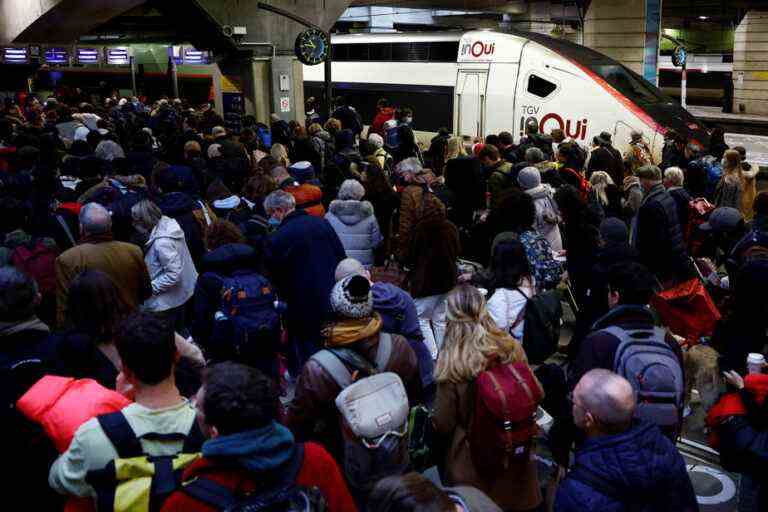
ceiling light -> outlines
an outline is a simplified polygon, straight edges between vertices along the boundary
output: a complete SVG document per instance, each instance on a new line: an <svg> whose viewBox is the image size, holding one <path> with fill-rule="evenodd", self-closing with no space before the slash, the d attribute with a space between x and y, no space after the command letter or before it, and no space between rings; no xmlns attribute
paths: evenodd
<svg viewBox="0 0 768 512"><path fill-rule="evenodd" d="M704 15L697 17L701 20L707 20L710 18L707 16L702 16Z"/></svg>

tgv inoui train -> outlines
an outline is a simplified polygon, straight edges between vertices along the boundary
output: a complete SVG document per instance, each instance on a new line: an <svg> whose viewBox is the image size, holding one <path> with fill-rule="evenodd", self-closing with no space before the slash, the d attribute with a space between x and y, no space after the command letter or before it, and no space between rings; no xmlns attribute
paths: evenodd
<svg viewBox="0 0 768 512"><path fill-rule="evenodd" d="M612 132L616 146L623 149L633 130L641 130L656 154L660 154L665 134L670 128L703 145L709 144L706 128L683 108L637 74L607 56L571 42L531 33L500 33L488 31L473 31L468 33L402 34L364 34L342 35L333 37L332 72L335 94L347 96L368 120L372 119L377 99L385 97L396 104L414 107L416 129L433 133L444 126L457 135L480 136L509 130L518 140L528 119L535 118L545 132L561 127L567 135L586 145L602 131ZM324 77L323 66L304 66L305 96L321 97Z"/></svg>

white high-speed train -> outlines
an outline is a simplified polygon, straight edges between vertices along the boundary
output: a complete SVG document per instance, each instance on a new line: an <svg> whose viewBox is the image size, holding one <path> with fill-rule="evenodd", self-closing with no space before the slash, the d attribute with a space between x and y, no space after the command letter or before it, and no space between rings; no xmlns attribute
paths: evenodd
<svg viewBox="0 0 768 512"><path fill-rule="evenodd" d="M442 126L457 135L480 136L507 130L518 140L528 119L535 118L546 133L561 127L567 135L586 145L603 130L612 133L615 144L621 149L629 142L631 130L641 130L656 154L660 154L665 133L671 129L704 146L708 145L708 136L704 125L642 77L607 56L571 42L531 33L502 33L487 31L423 34L358 34L333 36L332 73L335 95L346 95L368 123L372 120L378 98L386 98L396 105L413 107L415 114L414 126L420 131L435 132ZM305 96L323 97L324 66L304 66Z"/></svg>

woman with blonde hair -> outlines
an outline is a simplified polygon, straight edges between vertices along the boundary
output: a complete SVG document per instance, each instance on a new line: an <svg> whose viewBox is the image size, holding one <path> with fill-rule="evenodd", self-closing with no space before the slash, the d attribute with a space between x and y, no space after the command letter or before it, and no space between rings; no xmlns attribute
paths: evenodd
<svg viewBox="0 0 768 512"><path fill-rule="evenodd" d="M287 169L290 167L290 161L288 156L288 152L285 146L279 143L272 144L271 155L279 164Z"/></svg>
<svg viewBox="0 0 768 512"><path fill-rule="evenodd" d="M591 187L589 194L589 205L602 219L610 217L621 217L622 212L621 201L621 193L611 177L607 172L601 171L597 171L592 174L589 180Z"/></svg>
<svg viewBox="0 0 768 512"><path fill-rule="evenodd" d="M433 422L437 433L445 439L447 447L444 484L448 486L465 485L476 487L484 492L504 510L526 511L535 510L542 504L542 497L538 479L536 463L532 455L521 461L511 461L507 470L491 476L482 476L474 464L470 453L469 432L475 409L475 382L480 373L498 364L527 363L524 351L520 343L497 327L487 310L485 299L478 289L468 284L463 284L454 289L447 297L447 326L443 347L438 359L435 373L438 386Z"/></svg>
<svg viewBox="0 0 768 512"><path fill-rule="evenodd" d="M444 171L445 184L448 189L454 193L455 199L452 211L451 220L460 226L470 226L473 221L475 211L486 209L485 186L480 161L467 155L465 144L461 137L452 137L447 141Z"/></svg>
<svg viewBox="0 0 768 512"><path fill-rule="evenodd" d="M724 155L723 162L723 173L715 191L715 203L717 207L731 207L741 211L741 198L743 190L743 182L741 157L738 151L732 150L727 150Z"/></svg>

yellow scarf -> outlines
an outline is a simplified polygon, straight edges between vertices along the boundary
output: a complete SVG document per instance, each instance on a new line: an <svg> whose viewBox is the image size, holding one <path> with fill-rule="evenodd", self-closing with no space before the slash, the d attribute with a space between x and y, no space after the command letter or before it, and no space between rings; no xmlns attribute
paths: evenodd
<svg viewBox="0 0 768 512"><path fill-rule="evenodd" d="M323 330L323 335L326 339L325 345L329 347L344 346L371 337L380 331L382 327L382 319L378 313L374 313L373 316L361 319L347 319L336 322L329 325Z"/></svg>

